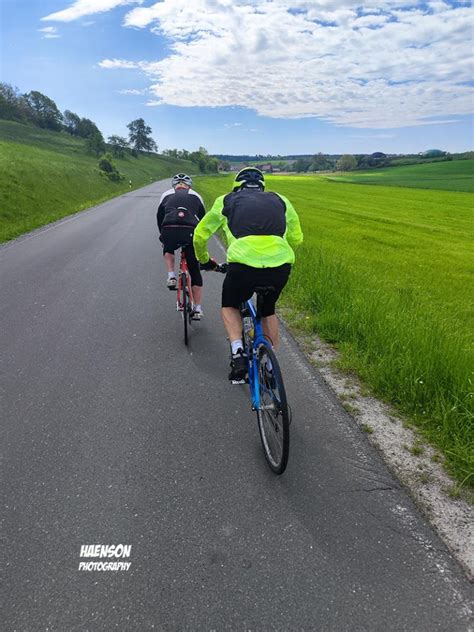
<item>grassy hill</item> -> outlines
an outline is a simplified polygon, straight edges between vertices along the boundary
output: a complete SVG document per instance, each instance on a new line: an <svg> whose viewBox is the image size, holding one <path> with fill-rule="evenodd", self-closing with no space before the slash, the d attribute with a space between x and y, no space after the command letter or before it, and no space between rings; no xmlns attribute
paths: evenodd
<svg viewBox="0 0 474 632"><path fill-rule="evenodd" d="M339 181L361 184L373 184L387 186L395 186L415 188L457 191L474 192L474 160L457 160L378 169L345 173L339 176L334 176L330 178Z"/></svg>
<svg viewBox="0 0 474 632"><path fill-rule="evenodd" d="M25 232L101 202L129 190L129 180L132 180L132 188L138 188L155 180L168 177L180 171L189 172L196 171L196 166L191 162L153 155L140 155L137 159L129 155L121 159L114 159L117 168L126 177L120 182L113 182L101 175L96 157L87 153L84 140L75 138L64 132L53 132L13 122L0 120L0 242L14 238Z"/></svg>
<svg viewBox="0 0 474 632"><path fill-rule="evenodd" d="M472 408L472 333L474 322L472 280L474 235L472 219L474 197L472 193L343 183L318 176L266 176L267 190L274 190L288 196L299 213L306 241L297 253L297 261L282 300L294 310L293 325L297 322L336 345L342 354L342 367L359 374L377 395L393 403L412 418L422 431L443 453L449 466L461 482L474 483ZM231 190L232 177L197 178L196 187L210 205L215 197ZM450 168L452 163L442 163L439 167Z"/></svg>

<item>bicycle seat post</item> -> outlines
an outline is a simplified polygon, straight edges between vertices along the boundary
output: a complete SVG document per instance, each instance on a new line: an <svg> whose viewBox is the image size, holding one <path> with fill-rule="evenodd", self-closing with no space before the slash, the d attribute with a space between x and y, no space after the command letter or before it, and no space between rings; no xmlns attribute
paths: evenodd
<svg viewBox="0 0 474 632"><path fill-rule="evenodd" d="M256 307L256 316L259 321L262 317L263 301L264 297L269 294L275 291L275 288L272 286L259 286L254 289L257 296Z"/></svg>

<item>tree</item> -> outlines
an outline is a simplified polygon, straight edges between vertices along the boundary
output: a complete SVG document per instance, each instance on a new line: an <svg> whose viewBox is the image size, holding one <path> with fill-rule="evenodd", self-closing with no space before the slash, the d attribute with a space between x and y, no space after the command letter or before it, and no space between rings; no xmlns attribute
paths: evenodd
<svg viewBox="0 0 474 632"><path fill-rule="evenodd" d="M311 164L310 159L306 158L298 158L293 165L294 170L297 172L307 172L310 167Z"/></svg>
<svg viewBox="0 0 474 632"><path fill-rule="evenodd" d="M102 135L100 131L94 122L89 119L85 118L81 118L77 126L77 135L84 138L90 138L96 134Z"/></svg>
<svg viewBox="0 0 474 632"><path fill-rule="evenodd" d="M79 134L80 123L81 119L78 115L66 109L63 114L63 121L65 128L67 132L74 136L78 136Z"/></svg>
<svg viewBox="0 0 474 632"><path fill-rule="evenodd" d="M129 130L129 144L138 152L143 150L148 152L157 150L157 147L156 143L151 136L152 132L151 127L147 126L143 118L139 118L131 122L126 126Z"/></svg>
<svg viewBox="0 0 474 632"><path fill-rule="evenodd" d="M383 167L389 164L387 157L384 153L380 152L376 152L370 155L362 155L356 156L357 160L357 168L363 169L370 168L379 167Z"/></svg>
<svg viewBox="0 0 474 632"><path fill-rule="evenodd" d="M20 94L19 89L6 83L0 82L0 119L13 120L25 123L35 120L35 113L28 104L24 96Z"/></svg>
<svg viewBox="0 0 474 632"><path fill-rule="evenodd" d="M329 158L320 152L312 157L311 161L311 165L310 169L313 171L319 171L331 169L333 167L333 163L328 159Z"/></svg>
<svg viewBox="0 0 474 632"><path fill-rule="evenodd" d="M174 158L178 158L178 150L176 149L164 149L162 153L163 155Z"/></svg>
<svg viewBox="0 0 474 632"><path fill-rule="evenodd" d="M349 171L355 169L357 166L357 159L352 155L346 154L341 156L341 158L337 161L336 165L336 169L340 171Z"/></svg>
<svg viewBox="0 0 474 632"><path fill-rule="evenodd" d="M128 144L126 139L117 135L113 135L108 137L108 143L112 146L112 150L115 157L123 157L125 153L125 149L127 148Z"/></svg>
<svg viewBox="0 0 474 632"><path fill-rule="evenodd" d="M25 98L28 104L36 114L37 120L40 127L57 131L61 131L63 117L54 101L45 95L37 91L32 91L25 95Z"/></svg>
<svg viewBox="0 0 474 632"><path fill-rule="evenodd" d="M94 153L97 157L105 151L105 143L102 134L98 131L87 139L86 146L88 152Z"/></svg>
<svg viewBox="0 0 474 632"><path fill-rule="evenodd" d="M201 172L214 172L218 173L218 167L219 163L218 159L209 155L207 150L203 147L199 147L198 150L187 154L187 158L196 164Z"/></svg>
<svg viewBox="0 0 474 632"><path fill-rule="evenodd" d="M148 140L148 144L147 151L150 152L154 152L156 153L158 149L157 143L155 142L153 138L151 138Z"/></svg>

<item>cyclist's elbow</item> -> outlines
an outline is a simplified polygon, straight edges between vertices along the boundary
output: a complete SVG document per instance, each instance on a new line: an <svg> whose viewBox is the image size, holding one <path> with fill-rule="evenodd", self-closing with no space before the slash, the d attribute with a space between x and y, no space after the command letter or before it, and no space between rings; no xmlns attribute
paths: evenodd
<svg viewBox="0 0 474 632"><path fill-rule="evenodd" d="M298 236L300 237L295 237L288 239L289 243L292 248L296 248L302 244L303 242L303 236Z"/></svg>

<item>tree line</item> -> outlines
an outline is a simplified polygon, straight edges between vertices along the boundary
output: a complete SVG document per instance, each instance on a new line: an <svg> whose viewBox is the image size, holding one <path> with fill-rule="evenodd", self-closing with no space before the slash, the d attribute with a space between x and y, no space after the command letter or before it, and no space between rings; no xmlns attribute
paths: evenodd
<svg viewBox="0 0 474 632"><path fill-rule="evenodd" d="M54 100L38 91L34 90L23 94L16 88L6 83L0 83L0 118L37 126L49 130L59 132L64 131L73 136L83 138L88 141L88 149L97 156L105 151L106 147L104 138L96 123L69 110L61 112ZM151 136L152 132L150 127L146 125L143 119L136 119L128 124L129 138L127 139L117 135L113 135L108 138L108 143L112 148L115 156L123 156L126 149L136 152L144 151L149 152L157 152L157 145Z"/></svg>
<svg viewBox="0 0 474 632"><path fill-rule="evenodd" d="M180 150L174 149L167 149L163 150L162 155L177 159L188 160L192 162L198 166L200 171L204 173L214 173L218 172L220 161L215 157L210 155L204 147L198 147L200 148L196 151L191 152L185 149Z"/></svg>
<svg viewBox="0 0 474 632"><path fill-rule="evenodd" d="M127 138L115 134L108 137L106 142L102 133L94 122L69 110L61 112L54 100L38 91L33 90L27 93L22 93L14 86L0 81L0 118L34 126L57 132L67 132L72 136L85 139L87 151L95 155L99 158L109 150L115 158L123 158L127 152L137 158L141 152L152 153L158 152L158 146L152 136L152 128L141 118L135 119L126 126L129 131ZM218 161L209 155L205 148L201 147L197 151L191 152L184 150L164 150L163 155L189 160L196 164L200 171L207 172L218 172ZM100 162L101 168L111 179L118 179L118 172L112 164L110 155L105 155Z"/></svg>

